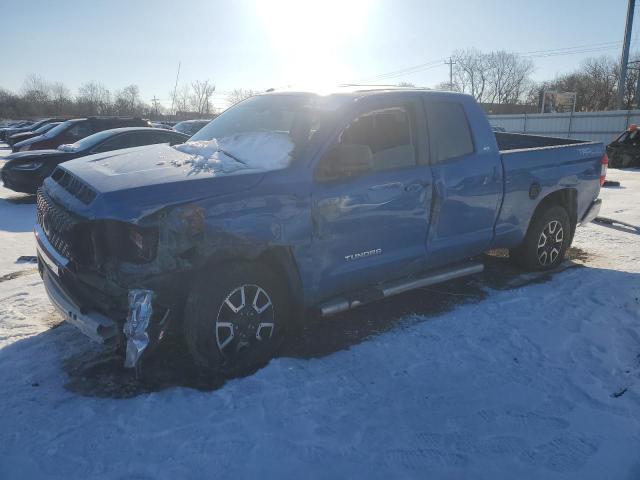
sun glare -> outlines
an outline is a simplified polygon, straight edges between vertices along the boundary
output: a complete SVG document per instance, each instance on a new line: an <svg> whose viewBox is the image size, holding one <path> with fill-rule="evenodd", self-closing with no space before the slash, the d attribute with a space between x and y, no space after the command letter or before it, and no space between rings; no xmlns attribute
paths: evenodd
<svg viewBox="0 0 640 480"><path fill-rule="evenodd" d="M353 73L348 63L344 61L346 51L351 43L364 33L370 4L365 0L346 1L332 0L313 2L290 0L271 0L257 3L257 11L275 55L282 69L282 77L289 84L321 87L347 81L352 77Z"/></svg>

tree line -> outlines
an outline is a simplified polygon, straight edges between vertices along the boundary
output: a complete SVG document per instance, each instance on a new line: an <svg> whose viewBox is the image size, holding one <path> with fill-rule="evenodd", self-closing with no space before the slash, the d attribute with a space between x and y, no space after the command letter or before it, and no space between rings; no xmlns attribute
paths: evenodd
<svg viewBox="0 0 640 480"><path fill-rule="evenodd" d="M454 52L453 57L453 85L449 86L448 82L439 86L473 95L478 102L485 104L539 105L542 93L546 91L576 92L576 111L599 111L616 109L617 88L621 65L614 58L607 56L589 58L583 61L577 69L550 80L535 82L531 77L534 71L532 59L503 51L484 53L472 48ZM635 95L639 68L629 68L626 80L624 98L624 109L634 108L636 101Z"/></svg>
<svg viewBox="0 0 640 480"><path fill-rule="evenodd" d="M59 82L50 82L39 76L31 74L26 77L20 91L15 93L0 87L0 118L15 119L45 117L49 116L78 117L112 115L141 117L158 120L172 118L207 118L217 113L213 107L212 98L216 88L212 80L203 80L184 85L178 90L170 92L172 107L167 107L154 98L149 104L143 100L138 86L134 84L112 91L99 82L93 81L83 83L74 94L67 86ZM244 89L235 89L227 94L227 100L231 105L258 92Z"/></svg>
<svg viewBox="0 0 640 480"><path fill-rule="evenodd" d="M586 59L573 71L549 80L536 82L532 80L534 65L532 59L504 51L482 52L476 49L456 50L452 56L453 63L452 82L439 83L436 88L447 89L470 94L481 104L538 105L543 91L577 92L576 111L598 111L615 109L620 65L614 58L606 56ZM32 118L48 116L69 116L118 115L143 117L152 119L181 118L207 118L216 113L212 99L216 87L212 80L201 80L186 84L169 93L172 107L167 107L154 98L150 104L143 100L138 86L134 84L112 91L98 81L84 82L74 93L61 82L50 82L37 75L27 75L20 91L16 93L0 88L0 118ZM636 103L636 86L640 68L629 68L627 76L624 98L624 108L631 109ZM227 103L232 105L259 92L251 89L236 88L226 94ZM404 82L400 85L411 85Z"/></svg>

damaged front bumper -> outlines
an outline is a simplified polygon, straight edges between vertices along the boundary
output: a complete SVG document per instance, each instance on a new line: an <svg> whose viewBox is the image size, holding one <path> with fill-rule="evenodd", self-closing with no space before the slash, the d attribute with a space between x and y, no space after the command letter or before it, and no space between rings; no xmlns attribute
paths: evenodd
<svg viewBox="0 0 640 480"><path fill-rule="evenodd" d="M160 321L155 325L151 322L154 311L153 304L155 294L152 290L136 289L129 290L127 306L126 320L121 328L122 323L117 322L97 310L84 305L70 294L63 284L61 276L69 274L69 260L58 253L48 240L40 226L36 225L34 230L41 275L47 293L52 303L63 316L66 321L72 324L91 339L102 344L115 343L124 340L126 347L124 367L135 368L143 354L151 344L159 342L164 335L170 310L165 310Z"/></svg>

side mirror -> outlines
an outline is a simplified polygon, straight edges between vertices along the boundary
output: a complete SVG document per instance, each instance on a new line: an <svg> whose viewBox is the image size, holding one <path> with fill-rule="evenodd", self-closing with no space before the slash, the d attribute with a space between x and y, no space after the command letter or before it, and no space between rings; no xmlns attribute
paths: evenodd
<svg viewBox="0 0 640 480"><path fill-rule="evenodd" d="M332 180L359 175L370 171L372 167L372 153L370 147L366 145L356 144L338 144L331 149L322 161L318 171L318 175L321 180Z"/></svg>

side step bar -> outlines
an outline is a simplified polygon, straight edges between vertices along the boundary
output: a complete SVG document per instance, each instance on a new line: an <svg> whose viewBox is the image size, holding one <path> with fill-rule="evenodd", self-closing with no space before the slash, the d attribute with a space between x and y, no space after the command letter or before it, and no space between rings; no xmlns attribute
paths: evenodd
<svg viewBox="0 0 640 480"><path fill-rule="evenodd" d="M453 268L437 270L432 272L425 276L391 283L380 288L380 298L385 298L419 288L482 272L484 269L484 265L480 263L468 263ZM321 316L326 317L352 309L369 302L356 299L350 300L343 297L321 304L319 308Z"/></svg>

